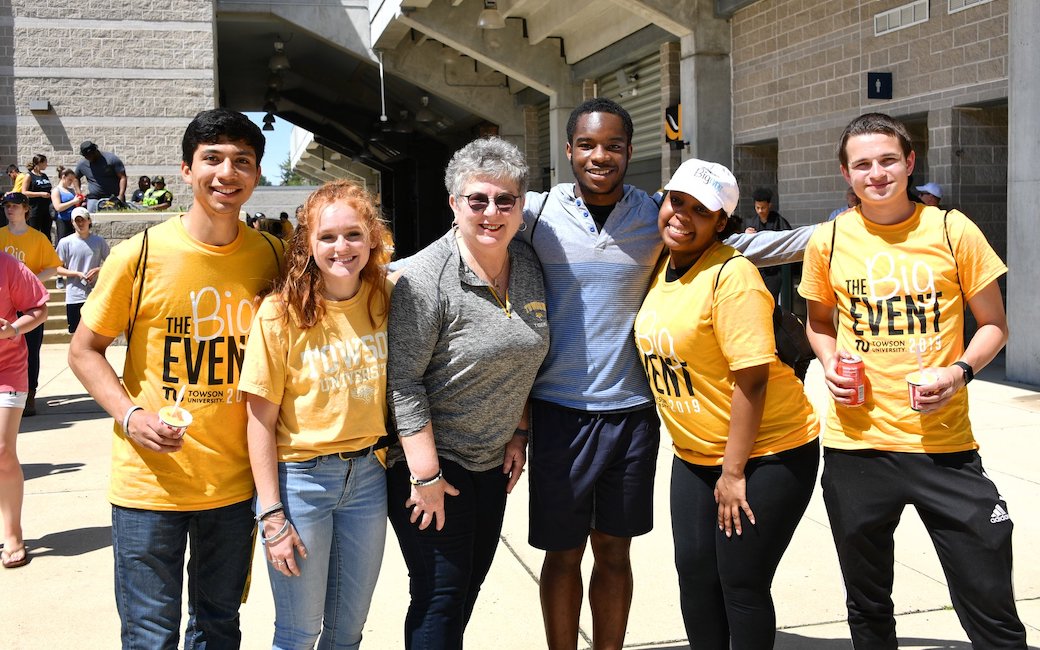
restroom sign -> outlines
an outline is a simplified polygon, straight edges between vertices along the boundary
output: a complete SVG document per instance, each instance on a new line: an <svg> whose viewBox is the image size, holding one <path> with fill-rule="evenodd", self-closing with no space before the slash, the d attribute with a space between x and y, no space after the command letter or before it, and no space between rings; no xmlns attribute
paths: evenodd
<svg viewBox="0 0 1040 650"><path fill-rule="evenodd" d="M890 100L893 96L893 78L891 72L867 72L867 99L879 99Z"/></svg>

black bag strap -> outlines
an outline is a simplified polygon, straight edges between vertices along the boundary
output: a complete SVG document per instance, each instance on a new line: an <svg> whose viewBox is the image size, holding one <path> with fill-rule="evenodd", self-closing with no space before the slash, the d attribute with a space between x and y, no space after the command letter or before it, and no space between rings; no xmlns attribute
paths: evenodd
<svg viewBox="0 0 1040 650"><path fill-rule="evenodd" d="M279 254L271 240L274 236L266 233L261 233L265 242L268 244L271 249L276 261L276 266L280 275L282 271L282 263L284 259L285 248L285 244L283 240L279 239L278 240L281 244L283 250L281 254Z"/></svg>
<svg viewBox="0 0 1040 650"><path fill-rule="evenodd" d="M743 255L736 255L727 259L720 265L719 270L716 276L713 288L713 301L714 299L714 294L717 289L721 275L722 271L727 264L734 259L744 257Z"/></svg>
<svg viewBox="0 0 1040 650"><path fill-rule="evenodd" d="M147 226L143 232L141 248L134 271L134 282L131 288L131 318L128 323L126 336L128 345L129 345L137 319L142 294L144 285L148 256L148 229Z"/></svg>
<svg viewBox="0 0 1040 650"><path fill-rule="evenodd" d="M533 242L534 233L537 226L540 220L541 215L545 207L549 200L550 196L550 192L546 192L545 197L539 209L531 226L531 234L530 232L531 241Z"/></svg>

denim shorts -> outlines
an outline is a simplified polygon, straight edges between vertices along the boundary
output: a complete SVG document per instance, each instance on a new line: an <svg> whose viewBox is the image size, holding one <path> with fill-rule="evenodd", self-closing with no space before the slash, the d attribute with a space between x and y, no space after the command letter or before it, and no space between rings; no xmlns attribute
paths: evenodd
<svg viewBox="0 0 1040 650"><path fill-rule="evenodd" d="M27 398L27 392L9 391L0 392L0 408L15 408L20 409L24 408Z"/></svg>

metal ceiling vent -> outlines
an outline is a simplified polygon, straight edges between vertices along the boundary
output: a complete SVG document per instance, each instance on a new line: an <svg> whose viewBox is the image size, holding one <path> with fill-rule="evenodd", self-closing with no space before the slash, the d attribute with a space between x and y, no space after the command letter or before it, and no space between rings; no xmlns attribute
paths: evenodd
<svg viewBox="0 0 1040 650"><path fill-rule="evenodd" d="M929 21L929 11L928 0L918 0L884 12L879 13L874 16L874 25L875 37Z"/></svg>
<svg viewBox="0 0 1040 650"><path fill-rule="evenodd" d="M949 0L948 5L948 13L951 14L976 6L988 3L992 0Z"/></svg>

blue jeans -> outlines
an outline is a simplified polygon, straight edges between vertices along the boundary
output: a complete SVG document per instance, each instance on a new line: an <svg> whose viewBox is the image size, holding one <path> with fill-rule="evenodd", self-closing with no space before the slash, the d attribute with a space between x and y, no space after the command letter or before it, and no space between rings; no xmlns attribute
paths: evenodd
<svg viewBox="0 0 1040 650"><path fill-rule="evenodd" d="M360 458L343 460L337 455L321 456L307 461L278 463L280 498L291 521L307 550L307 560L297 559L301 575L288 577L268 565L276 612L273 647L278 649L313 648L316 640L320 649L359 648L382 560L386 531L386 488L385 471L373 453Z"/></svg>
<svg viewBox="0 0 1040 650"><path fill-rule="evenodd" d="M240 647L239 612L250 564L254 526L251 501L209 510L181 512L139 510L112 506L112 534L115 563L115 597L121 623L122 648L126 649L165 650L178 648L185 552L190 545L188 565L188 619L184 644L185 650L214 650Z"/></svg>
<svg viewBox="0 0 1040 650"><path fill-rule="evenodd" d="M482 584L492 564L499 541L506 503L508 478L499 466L483 472L471 471L440 456L439 461L445 479L459 490L459 496L445 496L445 526L439 532L433 523L423 531L410 521L410 509L403 506L410 495L409 471L405 461L397 462L387 473L389 508L389 518L398 539L409 572L411 600L405 622L405 647L409 650L462 650L464 630L470 618Z"/></svg>

